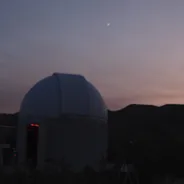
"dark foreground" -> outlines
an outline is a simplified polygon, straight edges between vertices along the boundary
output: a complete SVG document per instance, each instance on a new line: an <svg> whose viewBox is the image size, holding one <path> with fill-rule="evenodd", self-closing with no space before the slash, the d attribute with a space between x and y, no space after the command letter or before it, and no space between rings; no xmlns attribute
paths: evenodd
<svg viewBox="0 0 184 184"><path fill-rule="evenodd" d="M175 178L171 176L160 176L158 175L151 178L150 177L149 175L145 175L141 177L138 178L135 174L129 173L119 173L114 170L110 170L101 172L96 172L90 168L86 168L83 172L79 173L75 173L68 170L62 170L55 172L50 172L47 170L43 172L35 171L37 170L31 171L21 171L16 168L12 169L13 168L9 169L6 169L6 172L1 170L0 175L0 183L3 184L43 184L41 183L48 184L83 184L183 184L184 180Z"/></svg>

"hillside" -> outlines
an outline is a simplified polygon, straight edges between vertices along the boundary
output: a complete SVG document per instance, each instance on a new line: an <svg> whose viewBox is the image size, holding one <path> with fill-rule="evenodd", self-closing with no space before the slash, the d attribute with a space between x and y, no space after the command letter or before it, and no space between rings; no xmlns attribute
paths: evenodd
<svg viewBox="0 0 184 184"><path fill-rule="evenodd" d="M152 169L156 167L159 162L159 169L161 170L169 163L173 167L164 168L165 170L178 167L179 162L180 165L184 164L184 157L183 159L184 151L184 105L170 105L170 104L158 107L149 105L138 105L134 104L126 107L120 110L116 111L108 111L109 139L109 150L108 148L109 161L116 162L123 162L125 158L129 162L133 162L139 165L143 165L147 163L152 164ZM16 126L18 121L18 113L13 114L0 114L0 125L11 126ZM1 132L0 140L2 140L5 134L4 129L2 129ZM15 134L12 136L8 136L15 140Z"/></svg>
<svg viewBox="0 0 184 184"><path fill-rule="evenodd" d="M169 105L171 104L159 107L155 106L139 105L131 105L124 108L118 111L109 111L109 160L113 161L124 161L125 158L129 162L133 162L142 167L153 170L169 172L174 172L179 173L178 167L184 165L184 157L183 159L184 151L184 105Z"/></svg>
<svg viewBox="0 0 184 184"><path fill-rule="evenodd" d="M18 113L14 113L16 114L0 114L0 125L7 126L16 126L18 121Z"/></svg>

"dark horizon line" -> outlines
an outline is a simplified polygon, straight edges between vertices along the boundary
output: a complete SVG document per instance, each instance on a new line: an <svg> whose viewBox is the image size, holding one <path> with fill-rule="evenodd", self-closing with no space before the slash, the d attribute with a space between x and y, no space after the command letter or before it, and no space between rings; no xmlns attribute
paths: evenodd
<svg viewBox="0 0 184 184"><path fill-rule="evenodd" d="M135 104L137 103L133 103L128 105L127 105L124 107L113 110L109 108L108 107L108 111L113 112L120 111L132 106L142 106L157 107L172 106L184 106L184 104L180 104L170 103L162 105L157 105L149 104L141 103ZM15 115L19 113L19 111L12 113L5 113L7 112L0 113L0 115L11 115L9 114L14 115Z"/></svg>

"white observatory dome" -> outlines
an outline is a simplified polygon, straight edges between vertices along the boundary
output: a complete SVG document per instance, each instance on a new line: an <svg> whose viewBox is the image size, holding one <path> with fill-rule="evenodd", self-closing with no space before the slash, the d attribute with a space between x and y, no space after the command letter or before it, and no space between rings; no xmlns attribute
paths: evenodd
<svg viewBox="0 0 184 184"><path fill-rule="evenodd" d="M59 118L62 114L81 115L88 116L95 118L99 118L103 120L107 120L107 110L103 100L100 94L94 86L86 80L83 76L79 75L67 74L54 73L53 75L46 78L42 80L35 84L25 96L21 105L20 114L22 116L28 116L39 119L48 118Z"/></svg>
<svg viewBox="0 0 184 184"><path fill-rule="evenodd" d="M28 92L25 96L21 104L17 138L18 163L20 164L29 163L30 158L34 162L37 168L43 168L47 160L54 160L54 163L59 163L63 159L76 170L81 170L86 166L90 166L95 169L99 169L100 160L106 156L108 131L107 126L107 108L100 94L96 88L81 75L64 74L54 73L54 74L36 83ZM33 129L34 125L38 128ZM30 146L35 146L34 148Z"/></svg>

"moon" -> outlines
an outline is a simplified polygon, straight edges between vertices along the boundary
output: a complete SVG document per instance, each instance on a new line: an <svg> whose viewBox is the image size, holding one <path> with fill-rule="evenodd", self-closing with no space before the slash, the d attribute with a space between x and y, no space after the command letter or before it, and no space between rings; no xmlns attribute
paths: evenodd
<svg viewBox="0 0 184 184"><path fill-rule="evenodd" d="M111 24L112 23L107 23L106 25L108 28Z"/></svg>

